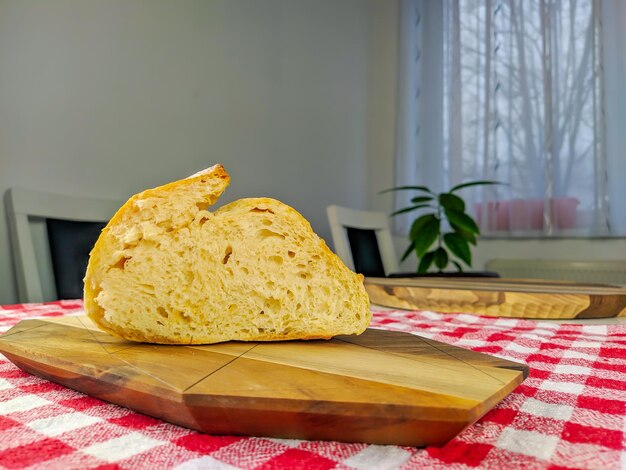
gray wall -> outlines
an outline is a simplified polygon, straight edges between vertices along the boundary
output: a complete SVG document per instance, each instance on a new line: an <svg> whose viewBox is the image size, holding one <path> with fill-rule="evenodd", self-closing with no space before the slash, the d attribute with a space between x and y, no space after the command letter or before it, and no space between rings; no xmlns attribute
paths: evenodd
<svg viewBox="0 0 626 470"><path fill-rule="evenodd" d="M0 194L10 187L36 188L68 194L123 198L148 187L185 176L220 161L232 175L232 182L222 202L249 196L273 196L293 206L309 219L320 236L330 239L324 207L332 202L366 209L368 196L366 167L368 80L370 74L370 12L382 8L383 0L0 0ZM0 210L0 304L16 301L4 205Z"/></svg>

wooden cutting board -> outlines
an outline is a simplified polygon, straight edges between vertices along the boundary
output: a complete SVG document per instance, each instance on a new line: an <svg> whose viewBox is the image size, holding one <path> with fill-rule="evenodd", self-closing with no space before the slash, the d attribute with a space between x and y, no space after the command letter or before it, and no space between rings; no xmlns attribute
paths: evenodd
<svg viewBox="0 0 626 470"><path fill-rule="evenodd" d="M459 312L498 317L545 319L564 319L607 318L626 315L626 287L597 284L586 284L574 282L530 279L484 278L376 278L365 278L365 287L372 303L393 308L416 310L430 310L447 313Z"/></svg>
<svg viewBox="0 0 626 470"><path fill-rule="evenodd" d="M99 331L85 316L24 320L0 337L0 352L23 370L104 400L177 424L210 434L245 435L419 446L442 444L482 416L524 380L529 370L525 365L462 349L406 333L372 329L359 336L342 336L329 340L254 343L232 342L203 346L167 346L126 342Z"/></svg>

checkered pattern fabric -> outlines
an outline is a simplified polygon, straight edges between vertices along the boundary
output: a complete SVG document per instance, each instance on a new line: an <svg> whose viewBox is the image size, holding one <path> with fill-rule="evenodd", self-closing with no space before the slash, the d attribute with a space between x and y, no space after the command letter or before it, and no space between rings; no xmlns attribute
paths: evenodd
<svg viewBox="0 0 626 470"><path fill-rule="evenodd" d="M321 469L338 468L376 469L397 468L527 468L582 468L599 469L626 468L626 325L569 325L513 319L499 319L460 314L375 309L372 327L414 332L429 338L516 361L529 363L530 377L483 418L442 447L415 448L344 443L207 435L169 424L93 398L25 373L0 356L0 468L27 468L176 469L291 468ZM0 306L0 331L4 332L21 319L43 316L83 314L81 301L64 301L46 304Z"/></svg>

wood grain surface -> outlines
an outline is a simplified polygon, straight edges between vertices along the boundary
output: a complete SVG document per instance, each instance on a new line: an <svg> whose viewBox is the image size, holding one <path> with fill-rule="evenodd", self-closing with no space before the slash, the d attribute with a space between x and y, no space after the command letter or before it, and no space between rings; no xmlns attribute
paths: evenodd
<svg viewBox="0 0 626 470"><path fill-rule="evenodd" d="M528 371L528 366L437 342L407 333L370 329L360 336L342 336L329 340L254 343L232 342L203 346L168 346L126 342L99 331L85 316L24 320L0 337L0 351L21 369L101 399L177 424L212 434L230 434L420 446L442 444L482 416L522 382Z"/></svg>
<svg viewBox="0 0 626 470"><path fill-rule="evenodd" d="M607 318L626 315L626 287L596 284L584 284L576 282L522 279L486 278L375 278L365 278L365 287L372 303L393 308L427 310L449 313L461 312L487 316L502 317L547 319L560 319Z"/></svg>

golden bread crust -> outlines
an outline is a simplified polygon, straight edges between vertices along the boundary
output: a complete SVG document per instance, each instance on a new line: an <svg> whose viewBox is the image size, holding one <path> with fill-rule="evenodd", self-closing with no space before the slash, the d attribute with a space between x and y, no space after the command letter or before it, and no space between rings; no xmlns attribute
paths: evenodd
<svg viewBox="0 0 626 470"><path fill-rule="evenodd" d="M109 222L92 250L85 278L85 309L92 320L104 331L127 340L168 344L204 344L230 340L261 341L304 339L327 339L339 334L360 334L368 326L371 316L368 297L363 286L363 276L351 272L314 232L306 219L293 208L272 198L251 198L234 201L211 213L208 209L229 185L230 177L222 165L216 165L191 177L141 192L128 200Z"/></svg>

